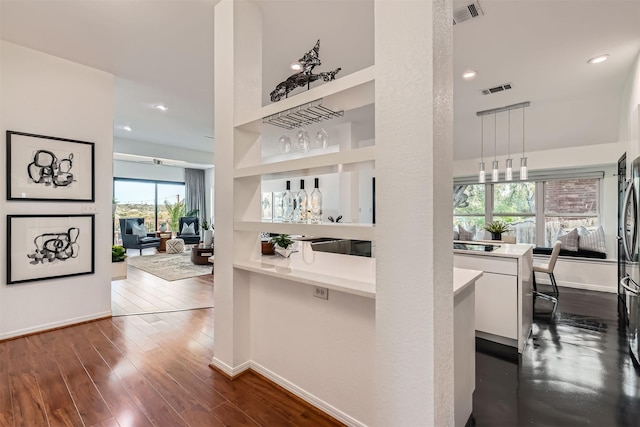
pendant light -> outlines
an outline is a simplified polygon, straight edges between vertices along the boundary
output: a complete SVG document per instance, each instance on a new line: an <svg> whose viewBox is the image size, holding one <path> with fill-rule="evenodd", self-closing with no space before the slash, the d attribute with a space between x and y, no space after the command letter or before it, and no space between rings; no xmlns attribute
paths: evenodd
<svg viewBox="0 0 640 427"><path fill-rule="evenodd" d="M499 162L498 162L496 157L497 135L497 124L496 113L494 113L494 159L492 163L492 182L498 182L499 180Z"/></svg>
<svg viewBox="0 0 640 427"><path fill-rule="evenodd" d="M522 155L520 165L520 180L528 180L527 159L525 155L525 109L523 106L522 111Z"/></svg>
<svg viewBox="0 0 640 427"><path fill-rule="evenodd" d="M479 165L479 169L478 180L479 183L485 183L485 165L483 156L484 140L484 116L481 116L481 161Z"/></svg>
<svg viewBox="0 0 640 427"><path fill-rule="evenodd" d="M510 156L510 136L511 132L510 128L511 122L511 111L509 108L508 113L508 156L506 162L505 181L512 181L513 179L512 164L512 160Z"/></svg>

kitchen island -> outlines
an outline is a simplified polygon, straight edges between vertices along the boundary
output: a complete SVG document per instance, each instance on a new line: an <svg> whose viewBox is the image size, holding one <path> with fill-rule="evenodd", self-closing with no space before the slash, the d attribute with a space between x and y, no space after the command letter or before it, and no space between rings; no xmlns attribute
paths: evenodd
<svg viewBox="0 0 640 427"><path fill-rule="evenodd" d="M476 337L488 340L516 348L519 353L523 351L531 329L533 313L533 244L498 244L461 241L454 241L454 267L484 271L483 276L477 280L475 288L475 321Z"/></svg>

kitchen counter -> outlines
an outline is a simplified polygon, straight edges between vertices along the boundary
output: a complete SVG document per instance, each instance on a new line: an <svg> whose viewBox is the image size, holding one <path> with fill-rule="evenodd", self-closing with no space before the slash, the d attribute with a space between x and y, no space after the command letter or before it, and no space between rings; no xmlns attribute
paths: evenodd
<svg viewBox="0 0 640 427"><path fill-rule="evenodd" d="M475 292L475 321L476 337L517 348L517 352L522 352L531 330L533 311L533 245L460 241L454 241L454 267L484 271L483 276L477 280ZM466 245L473 249L462 249Z"/></svg>

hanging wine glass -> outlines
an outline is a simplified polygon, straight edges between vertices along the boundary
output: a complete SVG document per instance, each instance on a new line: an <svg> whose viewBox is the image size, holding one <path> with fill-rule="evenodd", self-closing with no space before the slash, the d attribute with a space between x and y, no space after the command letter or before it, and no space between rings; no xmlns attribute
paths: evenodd
<svg viewBox="0 0 640 427"><path fill-rule="evenodd" d="M285 132L279 139L280 149L281 153L285 154L290 152L291 150L291 139Z"/></svg>
<svg viewBox="0 0 640 427"><path fill-rule="evenodd" d="M316 133L315 140L315 144L317 148L321 148L324 149L328 147L328 135L324 128L322 128Z"/></svg>
<svg viewBox="0 0 640 427"><path fill-rule="evenodd" d="M310 138L308 133L304 128L300 128L297 133L297 141L299 150L304 153L308 152L310 148Z"/></svg>

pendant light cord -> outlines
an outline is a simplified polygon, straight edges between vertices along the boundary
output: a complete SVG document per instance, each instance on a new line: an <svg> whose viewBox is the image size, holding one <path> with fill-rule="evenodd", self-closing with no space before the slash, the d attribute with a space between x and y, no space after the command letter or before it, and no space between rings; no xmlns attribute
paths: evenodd
<svg viewBox="0 0 640 427"><path fill-rule="evenodd" d="M484 162L484 156L483 152L484 148L484 117L481 117L481 162Z"/></svg>
<svg viewBox="0 0 640 427"><path fill-rule="evenodd" d="M497 159L497 154L496 150L497 142L497 117L496 119L497 114L495 112L494 114L494 163Z"/></svg>
<svg viewBox="0 0 640 427"><path fill-rule="evenodd" d="M511 110L509 110L508 113L508 159L510 159L510 133L511 115Z"/></svg>
<svg viewBox="0 0 640 427"><path fill-rule="evenodd" d="M523 107L522 109L523 113L522 115L523 119L522 132L523 156L523 158L526 157L525 154L525 108Z"/></svg>

